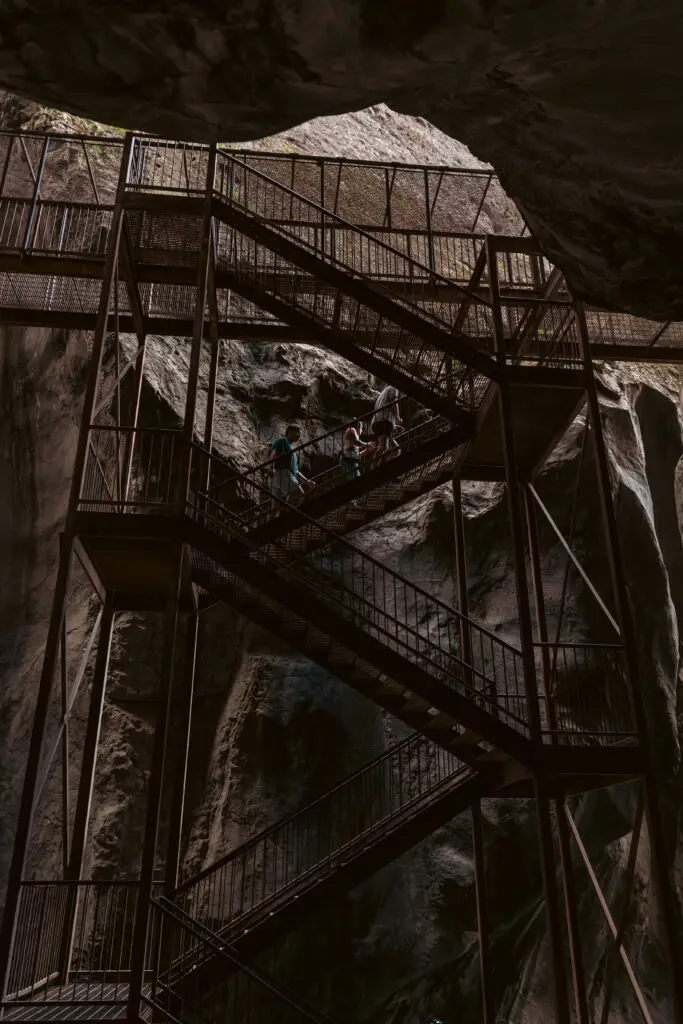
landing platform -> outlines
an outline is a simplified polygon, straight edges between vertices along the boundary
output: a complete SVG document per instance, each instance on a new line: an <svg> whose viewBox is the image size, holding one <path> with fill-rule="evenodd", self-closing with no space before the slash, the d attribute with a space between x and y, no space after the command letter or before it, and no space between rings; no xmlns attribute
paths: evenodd
<svg viewBox="0 0 683 1024"><path fill-rule="evenodd" d="M163 611L172 594L175 583L175 562L181 540L181 528L178 519L167 515L150 514L78 513L76 529L78 538L77 554L100 596L107 594L115 609L133 611ZM187 613L196 610L196 591L192 584L190 563L185 557L180 595L180 610Z"/></svg>
<svg viewBox="0 0 683 1024"><path fill-rule="evenodd" d="M514 428L514 440L520 478L525 481L532 480L560 440L584 404L583 375L580 371L557 371L557 383L537 385L522 380L510 383L510 395ZM473 480L503 480L505 476L505 463L498 394L494 389L486 396L479 413L477 434L467 450L463 465L463 478Z"/></svg>

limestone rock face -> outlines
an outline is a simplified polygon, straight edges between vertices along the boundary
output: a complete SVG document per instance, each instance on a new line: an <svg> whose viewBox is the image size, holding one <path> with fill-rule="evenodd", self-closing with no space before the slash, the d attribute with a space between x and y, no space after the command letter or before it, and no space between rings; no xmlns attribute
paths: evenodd
<svg viewBox="0 0 683 1024"><path fill-rule="evenodd" d="M323 792L404 735L405 729L320 669L217 604L202 622L195 717L186 800L185 871L197 870ZM473 862L467 812L369 881L324 908L263 958L268 968L337 1020L363 1020L371 1024L421 1024L432 1015L448 1021L479 1019ZM0 338L0 493L9 496L0 509L0 878L6 873L56 570L57 534L63 520L83 389L87 339L78 335L3 328ZM678 822L683 801L680 766L679 625L683 611L681 518L683 437L677 373L664 369L622 367L603 376L602 401L647 707L655 733L673 864L681 871ZM300 421L308 438L347 419L372 399L376 382L335 355L311 345L228 342L223 345L215 437L218 449L244 466L260 461L267 443L286 421ZM117 621L93 806L92 839L86 873L97 878L130 878L137 871L158 690L160 623L151 616L124 615ZM553 1019L534 807L525 801L490 800L483 805L495 970L495 1001L499 1018L521 1024L549 1024ZM352 540L451 604L454 600L451 495L446 486L385 517ZM507 640L518 636L504 490L498 484L465 487L472 615ZM610 903L619 899L636 799L633 787L621 785L575 802L576 819ZM422 160L431 128L382 110L349 119L347 137L340 118L326 148L323 122L287 134L288 144L362 156L362 146L387 157L399 124ZM638 860L630 950L662 1024L672 1018L647 847ZM181 414L189 348L186 338L150 339L140 416L146 425L174 426ZM538 487L566 533L585 428L580 416L549 462ZM604 549L596 531L599 514L588 448L575 537L580 558L608 604L613 604ZM59 774L53 771L46 780L29 871L42 878L58 875L62 864L57 818ZM577 872L589 989L598 991L606 968L606 928L584 874ZM569 576L563 638L611 640L610 625L573 574ZM566 565L550 531L541 531L550 630L556 628ZM69 656L76 667L96 611L85 585L77 578L70 606ZM618 975L611 1022L622 1024L635 1019L626 981ZM87 677L71 717L72 754L79 754L87 704ZM440 136L440 160L447 159L447 140ZM60 713L56 704L51 713L51 737Z"/></svg>
<svg viewBox="0 0 683 1024"><path fill-rule="evenodd" d="M131 0L93 5L86 0L4 0L0 5L0 83L10 90L99 121L180 138L238 140L259 138L313 118L386 102L399 111L423 117L494 164L546 248L578 290L623 307L663 317L683 315L678 265L683 229L680 209L681 175L677 126L683 91L679 57L683 40L683 20L670 0L436 0L388 5L382 0L286 0L215 3L210 0Z"/></svg>

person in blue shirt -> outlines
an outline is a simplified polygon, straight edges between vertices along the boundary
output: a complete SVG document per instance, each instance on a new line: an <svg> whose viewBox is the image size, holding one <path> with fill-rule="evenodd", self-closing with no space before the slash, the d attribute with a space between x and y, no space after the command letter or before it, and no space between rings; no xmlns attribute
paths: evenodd
<svg viewBox="0 0 683 1024"><path fill-rule="evenodd" d="M298 457L293 445L299 441L300 433L299 427L295 425L288 425L283 434L275 438L271 444L269 452L269 469L271 476L270 490L276 496L288 501L293 496L303 495L306 491L315 487L314 482L307 479L299 470Z"/></svg>

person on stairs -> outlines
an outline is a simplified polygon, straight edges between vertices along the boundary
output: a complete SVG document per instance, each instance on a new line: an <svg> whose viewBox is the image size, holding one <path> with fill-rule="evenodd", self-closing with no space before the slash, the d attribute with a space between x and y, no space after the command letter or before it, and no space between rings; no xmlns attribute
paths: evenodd
<svg viewBox="0 0 683 1024"><path fill-rule="evenodd" d="M286 428L283 434L275 438L271 444L269 451L269 470L271 477L270 489L272 494L287 501L302 496L307 492L315 487L315 483L307 478L300 472L297 454L294 450L294 446L300 438L300 430L298 426L290 424Z"/></svg>
<svg viewBox="0 0 683 1024"><path fill-rule="evenodd" d="M378 463L382 462L389 453L395 454L399 451L399 446L395 439L396 431L402 429L399 408L399 397L397 389L390 384L383 388L375 402L373 419L371 424L371 428L378 440L377 454L376 459Z"/></svg>
<svg viewBox="0 0 683 1024"><path fill-rule="evenodd" d="M345 430L343 441L343 447L339 462L340 468L344 477L348 480L353 480L361 476L361 459L363 455L371 453L375 449L375 445L361 441L362 422L358 419Z"/></svg>

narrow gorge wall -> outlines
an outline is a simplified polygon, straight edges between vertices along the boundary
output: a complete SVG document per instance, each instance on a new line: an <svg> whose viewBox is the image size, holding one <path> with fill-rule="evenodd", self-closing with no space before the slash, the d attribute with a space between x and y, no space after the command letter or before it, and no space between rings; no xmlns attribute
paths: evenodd
<svg viewBox="0 0 683 1024"><path fill-rule="evenodd" d="M314 797L380 752L405 730L341 683L219 605L202 622L196 717L188 785L185 866L196 869ZM472 849L466 813L368 882L322 910L263 959L337 1019L420 1024L432 1014L451 1022L478 1019L478 976ZM84 380L87 340L83 335L1 327L0 332L0 469L2 488L0 546L0 877L6 873L57 562L57 536L65 510ZM683 608L681 532L683 432L679 409L679 378L675 370L619 367L604 373L601 394L642 666L667 803L672 857L683 867L677 847L681 806L678 625ZM244 465L260 460L267 442L286 421L299 421L308 438L343 421L371 401L377 386L362 371L315 345L226 343L221 360L216 428L217 449ZM96 787L90 866L94 877L119 878L132 874L138 861L158 685L160 625L154 618L125 615L117 623ZM484 805L495 963L494 981L500 1021L529 1024L552 1020L533 803L498 799ZM451 604L454 600L451 494L446 486L392 514L353 540ZM514 587L503 490L499 485L468 485L465 489L472 614L506 639L516 638ZM338 118L327 142L319 128L286 133L287 146L361 156L396 156L426 161L434 130L382 109ZM633 788L622 785L577 802L577 819L610 899L618 898L634 804ZM149 345L142 405L143 423L174 426L181 411L188 350L186 338L152 338ZM666 976L646 847L639 857L633 951L662 1024L670 1020ZM581 416L551 459L539 485L547 503L566 529L585 428ZM596 538L597 504L589 460L582 486L577 539L579 554L603 593L610 594L605 554ZM31 867L42 878L60 869L56 776L47 780ZM589 975L595 992L603 975L606 929L584 873L577 867ZM604 622L572 574L566 618L572 639L607 639ZM551 625L558 614L565 562L549 531L541 533ZM69 645L75 665L96 611L81 580L73 597ZM474 159L462 146L443 137L434 156L439 163ZM611 1024L632 1021L625 979L620 975ZM74 707L71 741L74 754L79 749L84 711L82 699Z"/></svg>

